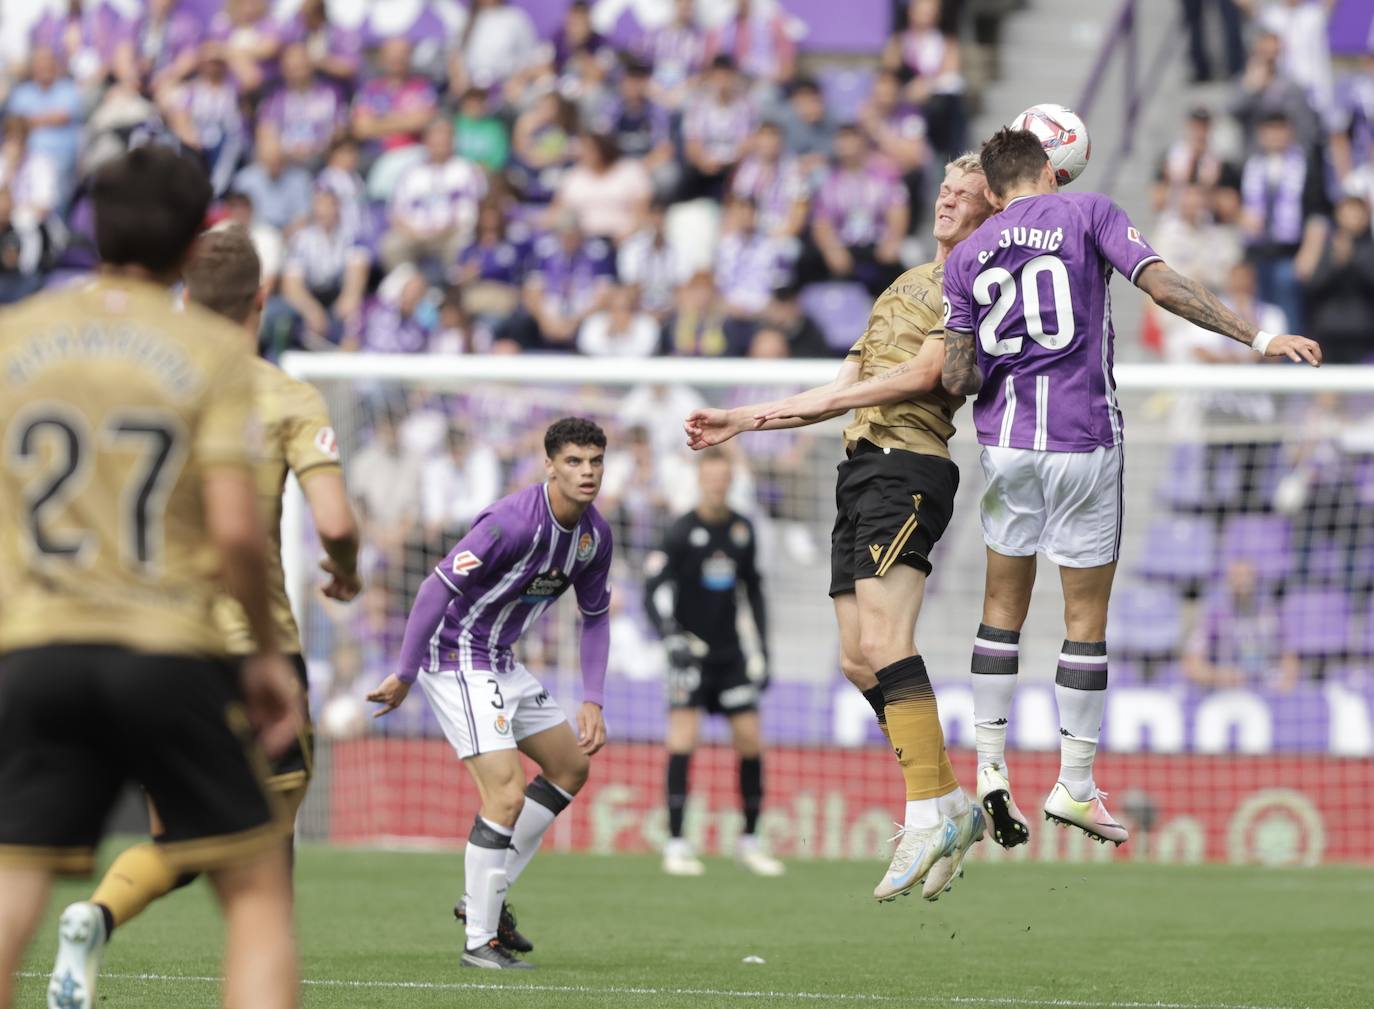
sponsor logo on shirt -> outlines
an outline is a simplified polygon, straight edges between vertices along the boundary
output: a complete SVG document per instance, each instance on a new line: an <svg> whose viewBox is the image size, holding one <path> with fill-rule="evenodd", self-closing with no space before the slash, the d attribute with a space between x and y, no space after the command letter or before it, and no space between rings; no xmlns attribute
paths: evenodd
<svg viewBox="0 0 1374 1009"><path fill-rule="evenodd" d="M709 533L704 527L696 526L689 534L689 544L695 547L705 547L709 542Z"/></svg>
<svg viewBox="0 0 1374 1009"><path fill-rule="evenodd" d="M556 568L550 571L539 573L526 585L521 594L521 600L528 603L538 603L558 598L570 585L570 580L566 574Z"/></svg>
<svg viewBox="0 0 1374 1009"><path fill-rule="evenodd" d="M1145 244L1140 235L1139 231L1133 227L1127 227L1127 236L1130 241L1143 246Z"/></svg>
<svg viewBox="0 0 1374 1009"><path fill-rule="evenodd" d="M730 532L731 539L736 546L742 548L747 546L750 541L750 531L748 525L742 521L737 521L732 526Z"/></svg>
<svg viewBox="0 0 1374 1009"><path fill-rule="evenodd" d="M327 426L319 429L314 440L315 447L323 454L334 460L338 460L340 456L335 432L333 428Z"/></svg>
<svg viewBox="0 0 1374 1009"><path fill-rule="evenodd" d="M734 588L736 581L736 566L734 560L718 551L703 562L701 580L703 587L712 591L727 591Z"/></svg>
<svg viewBox="0 0 1374 1009"><path fill-rule="evenodd" d="M482 561L470 551L466 550L453 557L452 568L454 574L464 576L482 565Z"/></svg>
<svg viewBox="0 0 1374 1009"><path fill-rule="evenodd" d="M595 551L595 544L593 536L588 532L584 532L579 540L576 553L576 560L579 562L585 562L591 559Z"/></svg>

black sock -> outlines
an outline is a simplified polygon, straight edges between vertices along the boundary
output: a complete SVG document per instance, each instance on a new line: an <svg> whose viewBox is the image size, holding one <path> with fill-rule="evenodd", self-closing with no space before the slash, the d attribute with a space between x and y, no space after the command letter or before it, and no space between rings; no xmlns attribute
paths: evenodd
<svg viewBox="0 0 1374 1009"><path fill-rule="evenodd" d="M105 938L107 942L112 935L115 925L113 915L110 909L104 905L98 903L95 905L99 910L102 916L105 932Z"/></svg>
<svg viewBox="0 0 1374 1009"><path fill-rule="evenodd" d="M669 829L671 837L678 838L682 837L684 815L688 789L688 775L691 753L670 753L667 771L667 788Z"/></svg>
<svg viewBox="0 0 1374 1009"><path fill-rule="evenodd" d="M744 834L749 835L755 834L763 797L762 757L741 757L738 766L738 775L744 815Z"/></svg>
<svg viewBox="0 0 1374 1009"><path fill-rule="evenodd" d="M863 696L870 704L880 725L885 726L886 722L885 710L886 704L881 685L876 685L872 688L862 691Z"/></svg>

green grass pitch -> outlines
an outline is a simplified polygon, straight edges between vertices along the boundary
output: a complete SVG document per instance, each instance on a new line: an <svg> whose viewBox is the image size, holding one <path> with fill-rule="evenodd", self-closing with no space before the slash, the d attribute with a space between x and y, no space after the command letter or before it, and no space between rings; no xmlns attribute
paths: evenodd
<svg viewBox="0 0 1374 1009"><path fill-rule="evenodd" d="M304 1006L377 1009L625 1007L943 1006L1000 1009L1056 1006L1113 1009L1355 1009L1374 1005L1374 871L1356 868L1293 870L1117 865L978 864L936 905L912 897L879 906L869 897L881 864L794 862L781 880L755 879L726 861L712 860L700 879L665 878L653 857L544 854L537 858L513 895L522 930L535 942L537 971L503 975L458 967L459 930L449 911L461 885L461 855L344 851L306 846L297 867ZM168 897L119 933L107 952L100 1004L105 1007L215 1007L219 925L203 882ZM21 981L20 1007L41 1006L59 908L87 893L87 883L60 886Z"/></svg>

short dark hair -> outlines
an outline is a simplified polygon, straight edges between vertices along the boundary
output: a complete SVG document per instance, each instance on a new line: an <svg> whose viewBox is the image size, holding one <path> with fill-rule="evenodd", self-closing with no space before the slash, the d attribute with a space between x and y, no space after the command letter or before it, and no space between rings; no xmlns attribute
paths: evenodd
<svg viewBox="0 0 1374 1009"><path fill-rule="evenodd" d="M980 160L989 188L996 196L1003 197L1015 184L1034 182L1039 176L1048 160L1039 138L1029 131L1003 127L982 145Z"/></svg>
<svg viewBox="0 0 1374 1009"><path fill-rule="evenodd" d="M203 168L195 161L164 146L151 145L136 148L102 165L95 174L91 188L94 209L96 245L102 261L117 265L138 265L158 275L170 274L181 265L203 225L213 190Z"/></svg>
<svg viewBox="0 0 1374 1009"><path fill-rule="evenodd" d="M550 459L554 458L564 445L591 446L604 450L607 444L607 438L602 428L590 420L574 417L565 417L555 422L546 430L544 441L545 453Z"/></svg>
<svg viewBox="0 0 1374 1009"><path fill-rule="evenodd" d="M190 300L236 323L242 324L249 318L256 304L261 280L260 260L247 230L239 224L216 227L202 236L194 255L183 271L187 294Z"/></svg>

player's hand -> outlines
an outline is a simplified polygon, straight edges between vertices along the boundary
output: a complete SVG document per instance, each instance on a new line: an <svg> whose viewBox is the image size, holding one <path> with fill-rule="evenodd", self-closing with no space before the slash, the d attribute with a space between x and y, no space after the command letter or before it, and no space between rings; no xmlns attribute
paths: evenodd
<svg viewBox="0 0 1374 1009"><path fill-rule="evenodd" d="M756 427L761 427L769 421L794 419L815 420L830 412L829 393L813 390L779 400L767 408L756 413L753 419Z"/></svg>
<svg viewBox="0 0 1374 1009"><path fill-rule="evenodd" d="M684 429L687 435L689 448L696 451L722 444L737 435L740 430L730 417L730 411L718 408L702 408L692 412L684 423Z"/></svg>
<svg viewBox="0 0 1374 1009"><path fill-rule="evenodd" d="M320 561L320 568L332 577L323 587L322 592L326 597L348 603L359 594L362 588L362 582L356 570L351 572L344 571L332 558L326 557Z"/></svg>
<svg viewBox="0 0 1374 1009"><path fill-rule="evenodd" d="M300 685L290 661L279 653L262 653L245 658L241 670L241 681L249 720L269 757L275 758L285 752L299 736L304 724L304 699Z"/></svg>
<svg viewBox="0 0 1374 1009"><path fill-rule="evenodd" d="M1285 357L1296 363L1307 363L1315 367L1320 366L1323 356L1320 345L1315 341L1296 334L1285 334L1275 336L1268 345L1265 351L1265 358L1276 358Z"/></svg>
<svg viewBox="0 0 1374 1009"><path fill-rule="evenodd" d="M583 752L590 756L598 752L606 743L607 735L601 706L591 702L582 702L577 713L578 741Z"/></svg>
<svg viewBox="0 0 1374 1009"><path fill-rule="evenodd" d="M384 706L374 712L373 717L377 718L396 710L405 700L411 688L411 684L400 680L395 674L391 674L374 690L367 695L366 699L370 702L382 704Z"/></svg>
<svg viewBox="0 0 1374 1009"><path fill-rule="evenodd" d="M709 653L709 646L696 635L686 631L668 635L663 642L670 665L675 669L696 668Z"/></svg>

